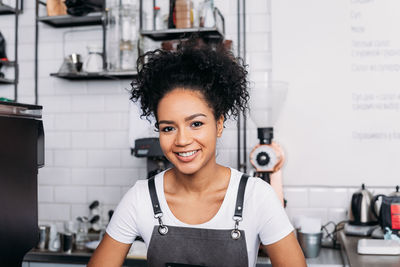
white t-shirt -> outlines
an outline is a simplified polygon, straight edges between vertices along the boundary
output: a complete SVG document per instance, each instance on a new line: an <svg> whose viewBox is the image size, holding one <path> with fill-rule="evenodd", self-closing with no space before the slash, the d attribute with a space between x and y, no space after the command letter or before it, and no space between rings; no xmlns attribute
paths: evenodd
<svg viewBox="0 0 400 267"><path fill-rule="evenodd" d="M259 246L260 242L265 245L271 244L276 242L283 238L294 230L278 198L270 185L264 181L258 178L250 178L248 180L245 192L243 212L243 219L239 225L239 229L245 231L246 242L249 262L249 266L255 266ZM154 218L154 215L148 188L147 180L139 180L125 195L119 204L114 213L106 231L114 239L123 243L132 243L137 236L141 236L148 248L150 241L154 225L158 225L158 220ZM231 168L231 176L224 200L216 215L210 220L202 224L192 225L182 222L176 218L169 208L164 193L164 172L157 174L155 178L155 185L157 194L163 214L162 220L165 225L199 228L216 229L233 229L234 225L233 217L235 208L238 187L242 173L236 170Z"/></svg>

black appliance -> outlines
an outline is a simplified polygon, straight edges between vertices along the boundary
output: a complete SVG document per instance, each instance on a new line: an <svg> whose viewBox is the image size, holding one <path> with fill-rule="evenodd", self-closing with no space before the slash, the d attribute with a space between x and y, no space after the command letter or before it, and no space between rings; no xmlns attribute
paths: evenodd
<svg viewBox="0 0 400 267"><path fill-rule="evenodd" d="M372 212L378 220L379 224L384 232L386 232L386 228L388 228L394 233L400 236L400 197L399 186L396 186L396 191L388 195L388 196L381 194L374 196L374 197L371 203L371 210ZM376 204L378 200L382 200L378 208Z"/></svg>
<svg viewBox="0 0 400 267"><path fill-rule="evenodd" d="M159 138L151 138L141 138L135 140L135 147L132 151L136 157L147 157L147 168L148 178L149 178L169 168L173 165L167 160L162 151L159 142Z"/></svg>
<svg viewBox="0 0 400 267"><path fill-rule="evenodd" d="M371 225L375 225L378 223L376 217L371 210L371 205L375 205L372 203L373 197L372 193L368 190L366 188L364 184L362 184L361 188L352 195L352 197L349 212L349 223L353 225L366 226Z"/></svg>
<svg viewBox="0 0 400 267"><path fill-rule="evenodd" d="M0 101L0 201L2 212L0 219L0 266L6 266L10 267L21 266L24 255L32 248L36 245L39 239L38 218L37 183L37 179L38 169L44 165L44 133L41 118L42 106L21 104L17 103Z"/></svg>

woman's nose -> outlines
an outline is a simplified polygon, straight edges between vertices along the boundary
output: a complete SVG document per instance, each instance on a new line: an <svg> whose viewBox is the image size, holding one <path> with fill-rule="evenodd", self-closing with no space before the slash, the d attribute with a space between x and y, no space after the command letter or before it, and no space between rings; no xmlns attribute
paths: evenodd
<svg viewBox="0 0 400 267"><path fill-rule="evenodd" d="M183 129L179 129L177 132L176 138L175 141L175 145L180 146L184 146L190 144L192 142L192 138L190 134L187 130Z"/></svg>

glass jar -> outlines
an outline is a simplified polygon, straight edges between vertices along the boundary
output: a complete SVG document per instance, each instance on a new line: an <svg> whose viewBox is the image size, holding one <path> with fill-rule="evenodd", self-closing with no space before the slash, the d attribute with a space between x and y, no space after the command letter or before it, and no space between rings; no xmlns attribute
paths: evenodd
<svg viewBox="0 0 400 267"><path fill-rule="evenodd" d="M102 48L98 46L92 45L87 47L88 51L88 56L85 62L84 69L84 71L91 73L95 73L103 71L103 63Z"/></svg>
<svg viewBox="0 0 400 267"><path fill-rule="evenodd" d="M86 220L84 220L79 222L77 231L76 236L75 245L77 250L84 250L85 248L86 243L89 242L88 231L89 222Z"/></svg>

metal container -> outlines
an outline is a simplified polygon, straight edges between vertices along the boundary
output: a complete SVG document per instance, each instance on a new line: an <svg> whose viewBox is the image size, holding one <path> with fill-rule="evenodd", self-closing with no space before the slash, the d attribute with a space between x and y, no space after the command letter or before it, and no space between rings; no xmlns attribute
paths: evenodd
<svg viewBox="0 0 400 267"><path fill-rule="evenodd" d="M316 233L302 233L301 230L297 230L297 238L302 249L305 257L308 258L314 258L319 256L321 245L322 232Z"/></svg>
<svg viewBox="0 0 400 267"><path fill-rule="evenodd" d="M72 251L74 243L74 234L72 233L61 233L60 236L60 240L61 244L60 248L62 253L66 253L68 254L72 253Z"/></svg>
<svg viewBox="0 0 400 267"><path fill-rule="evenodd" d="M40 225L39 228L39 241L37 245L37 248L41 250L48 250L49 246L50 232L50 226L46 225Z"/></svg>

